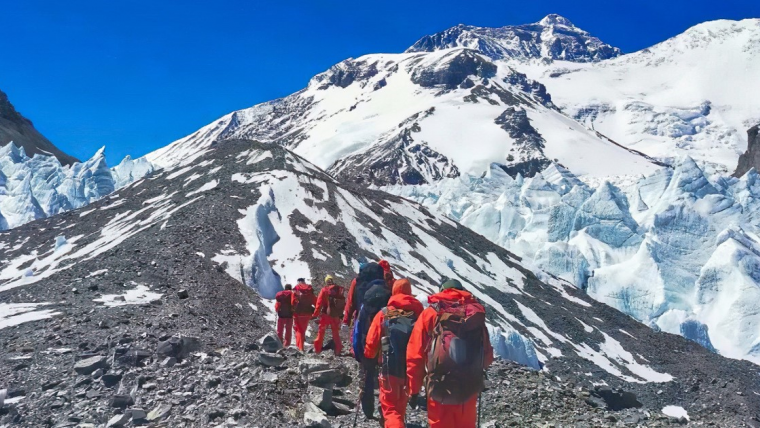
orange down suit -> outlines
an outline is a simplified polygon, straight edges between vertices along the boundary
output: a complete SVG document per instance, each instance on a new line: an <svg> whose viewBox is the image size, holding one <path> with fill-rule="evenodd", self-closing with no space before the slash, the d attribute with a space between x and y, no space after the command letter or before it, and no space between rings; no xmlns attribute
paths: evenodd
<svg viewBox="0 0 760 428"><path fill-rule="evenodd" d="M384 376L381 372L379 387L379 398L385 423L385 428L403 428L409 395L406 389L406 379L390 375ZM423 312L423 305L411 295L411 286L408 280L402 279L394 282L393 294L388 303L388 309L396 309L413 312L415 319ZM376 359L381 348L381 340L384 334L383 329L385 318L383 311L380 311L374 318L367 335L364 353L365 358Z"/></svg>
<svg viewBox="0 0 760 428"><path fill-rule="evenodd" d="M427 352L435 325L437 313L433 307L429 307L423 311L415 324L407 350L407 376L410 395L419 394L426 375L427 359ZM429 424L430 428L475 428L477 420L477 394L465 403L454 405L444 405L427 398ZM427 298L431 305L441 301L456 301L474 299L471 293L463 290L453 289L447 289ZM487 332L484 332L484 370L493 362L493 350Z"/></svg>
<svg viewBox="0 0 760 428"><path fill-rule="evenodd" d="M343 287L336 285L330 285L322 288L317 299L316 306L313 316L315 318L319 317L319 324L318 333L314 343L314 347L315 353L319 354L322 350L325 334L328 326L331 328L333 340L335 345L335 355L340 355L342 349L342 345L340 335L340 317L332 317L327 313L328 307L328 293L331 288L335 288L339 289L340 294L344 296L344 291Z"/></svg>
<svg viewBox="0 0 760 428"><path fill-rule="evenodd" d="M311 309L308 313L300 313L296 312L294 315L294 329L296 340L296 345L299 350L303 351L305 342L306 332L308 327L308 323L312 317ZM296 284L292 297L292 304L295 311L297 300L297 292L300 291L304 293L301 298L305 300L304 304L313 307L316 299L313 292L311 285L303 284Z"/></svg>

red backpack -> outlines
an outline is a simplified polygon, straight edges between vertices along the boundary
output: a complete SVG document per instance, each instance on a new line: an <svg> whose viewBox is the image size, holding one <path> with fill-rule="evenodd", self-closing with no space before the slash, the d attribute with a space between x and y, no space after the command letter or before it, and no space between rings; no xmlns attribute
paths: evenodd
<svg viewBox="0 0 760 428"><path fill-rule="evenodd" d="M342 317L346 304L346 299L344 295L343 287L337 285L333 285L328 287L327 294L327 315L334 318L336 317L338 318Z"/></svg>
<svg viewBox="0 0 760 428"><path fill-rule="evenodd" d="M441 404L463 404L482 391L484 387L484 342L487 332L484 306L474 300L440 301L430 306L438 312L432 334L427 363L426 391L430 398Z"/></svg>
<svg viewBox="0 0 760 428"><path fill-rule="evenodd" d="M275 299L278 304L278 309L277 313L279 317L284 318L291 318L293 315L293 307L291 299L293 292L290 290L286 290L277 293Z"/></svg>
<svg viewBox="0 0 760 428"><path fill-rule="evenodd" d="M295 287L294 292L294 297L295 303L293 309L295 313L299 315L312 314L314 310L313 299L314 294L312 286L301 287L300 285Z"/></svg>

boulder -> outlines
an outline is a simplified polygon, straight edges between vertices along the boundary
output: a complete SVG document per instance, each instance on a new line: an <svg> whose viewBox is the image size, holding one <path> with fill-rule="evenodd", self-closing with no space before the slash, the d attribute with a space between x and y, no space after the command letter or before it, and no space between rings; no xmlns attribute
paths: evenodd
<svg viewBox="0 0 760 428"><path fill-rule="evenodd" d="M314 404L321 409L326 412L330 410L333 406L332 395L332 388L324 388L313 386L309 386L308 391L309 401Z"/></svg>
<svg viewBox="0 0 760 428"><path fill-rule="evenodd" d="M132 419L135 420L147 419L147 414L143 409L139 408L133 408L125 411L125 414L130 414Z"/></svg>
<svg viewBox="0 0 760 428"><path fill-rule="evenodd" d="M89 375L95 371L101 368L107 369L108 367L107 358L103 356L92 356L94 357L87 358L80 360L75 363L74 368L75 372L82 375Z"/></svg>
<svg viewBox="0 0 760 428"><path fill-rule="evenodd" d="M160 404L150 412L148 414L146 419L151 422L160 420L168 416L171 412L173 406L166 404Z"/></svg>
<svg viewBox="0 0 760 428"><path fill-rule="evenodd" d="M258 354L258 359L260 364L271 367L278 367L282 365L285 361L285 357L281 355L270 353L262 352Z"/></svg>
<svg viewBox="0 0 760 428"><path fill-rule="evenodd" d="M177 363L177 359L174 357L167 357L161 362L161 366L164 367L172 367Z"/></svg>
<svg viewBox="0 0 760 428"><path fill-rule="evenodd" d="M261 348L264 352L273 353L278 351L284 347L278 336L274 332L270 332L264 336L259 340L259 344Z"/></svg>
<svg viewBox="0 0 760 428"><path fill-rule="evenodd" d="M342 382L344 377L345 373L344 371L338 368L333 368L325 370L317 371L313 372L308 375L308 382L312 385L321 387L325 388L328 387L332 388L336 383Z"/></svg>
<svg viewBox="0 0 760 428"><path fill-rule="evenodd" d="M104 386L110 388L117 384L121 381L123 374L119 373L110 372L103 375L100 379Z"/></svg>
<svg viewBox="0 0 760 428"><path fill-rule="evenodd" d="M298 367L300 373L304 376L308 376L310 373L318 371L326 370L330 368L330 364L324 360L314 359L306 359L300 361Z"/></svg>
<svg viewBox="0 0 760 428"><path fill-rule="evenodd" d="M129 414L125 413L123 414L115 415L107 422L106 426L107 428L112 427L123 427L129 422L131 418Z"/></svg>
<svg viewBox="0 0 760 428"><path fill-rule="evenodd" d="M134 399L129 395L116 395L111 398L110 403L110 407L117 408L125 409L129 406L134 405Z"/></svg>
<svg viewBox="0 0 760 428"><path fill-rule="evenodd" d="M173 357L177 359L182 359L194 352L198 351L200 348L200 342L198 338L186 336L182 337L177 336L173 336L159 344L156 351L160 355L166 357Z"/></svg>
<svg viewBox="0 0 760 428"><path fill-rule="evenodd" d="M131 366L139 366L143 360L151 357L152 353L146 350L134 348L129 350L117 360L120 365Z"/></svg>
<svg viewBox="0 0 760 428"><path fill-rule="evenodd" d="M307 402L305 406L304 418L304 422L307 426L311 427L315 427L330 428L331 426L329 421L325 412L311 402Z"/></svg>
<svg viewBox="0 0 760 428"><path fill-rule="evenodd" d="M278 375L276 373L270 372L266 372L261 375L261 380L268 383L276 383L279 379Z"/></svg>

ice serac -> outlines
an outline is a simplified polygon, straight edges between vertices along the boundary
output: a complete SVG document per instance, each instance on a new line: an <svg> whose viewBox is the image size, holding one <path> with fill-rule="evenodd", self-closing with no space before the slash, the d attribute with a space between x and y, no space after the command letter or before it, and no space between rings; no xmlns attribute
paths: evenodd
<svg viewBox="0 0 760 428"><path fill-rule="evenodd" d="M527 60L531 59L564 60L578 62L593 62L615 57L621 54L620 50L605 43L576 26L566 18L555 14L550 14L538 22L530 24L509 26L494 28L459 25L435 34L423 37L408 49L407 52L429 52L459 47L464 47L477 50L495 59L508 59Z"/></svg>
<svg viewBox="0 0 760 428"><path fill-rule="evenodd" d="M760 125L756 125L747 131L748 138L747 149L739 158L737 167L733 175L735 177L741 177L751 169L754 168L756 171L760 166Z"/></svg>
<svg viewBox="0 0 760 428"><path fill-rule="evenodd" d="M39 154L54 155L63 165L69 165L77 162L77 159L64 153L55 146L46 138L35 129L31 121L20 114L10 102L7 96L4 92L0 91L0 146L7 146L12 142L24 149L29 156L33 156Z"/></svg>
<svg viewBox="0 0 760 428"><path fill-rule="evenodd" d="M110 170L114 179L114 187L117 189L125 186L154 172L155 168L146 158L142 157L135 159L128 155L118 164Z"/></svg>
<svg viewBox="0 0 760 428"><path fill-rule="evenodd" d="M154 171L153 166L144 159L132 160L128 158L112 171L106 164L104 149L100 149L92 158L84 162L63 166L56 157L50 155L36 154L30 158L23 147L11 143L0 148L0 215L3 219L0 223L0 230L16 227L28 222L57 214L87 205Z"/></svg>
<svg viewBox="0 0 760 428"><path fill-rule="evenodd" d="M531 267L557 276L587 291L588 295L660 330L681 335L723 355L757 361L760 333L754 329L759 289L757 250L760 201L760 184L756 170L751 169L740 178L709 175L689 156L676 160L673 169L666 168L619 187L609 182L590 187L560 165L554 164L529 179L513 179L495 165L484 177L462 176L419 186L385 186L386 190L417 201L446 215L521 256Z"/></svg>

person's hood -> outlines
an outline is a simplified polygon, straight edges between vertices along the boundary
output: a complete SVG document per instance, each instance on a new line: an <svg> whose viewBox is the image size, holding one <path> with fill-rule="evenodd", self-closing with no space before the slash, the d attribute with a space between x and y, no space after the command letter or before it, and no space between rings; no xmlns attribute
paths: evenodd
<svg viewBox="0 0 760 428"><path fill-rule="evenodd" d="M473 295L469 292L465 290L452 289L447 289L433 295L429 296L428 300L429 304L433 304L442 301L449 301L470 300L474 299Z"/></svg>
<svg viewBox="0 0 760 428"><path fill-rule="evenodd" d="M391 306L397 309L407 311L411 311L418 315L423 311L423 307L421 303L414 297L410 295L404 294L396 294L391 297L388 302L388 306Z"/></svg>
<svg viewBox="0 0 760 428"><path fill-rule="evenodd" d="M393 286L392 291L392 295L400 294L411 295L412 293L411 284L409 280L404 278L402 279L396 280Z"/></svg>
<svg viewBox="0 0 760 428"><path fill-rule="evenodd" d="M307 292L309 291L313 292L313 288L311 285L307 284L298 284L294 287L294 291L297 290L304 291L302 292Z"/></svg>

